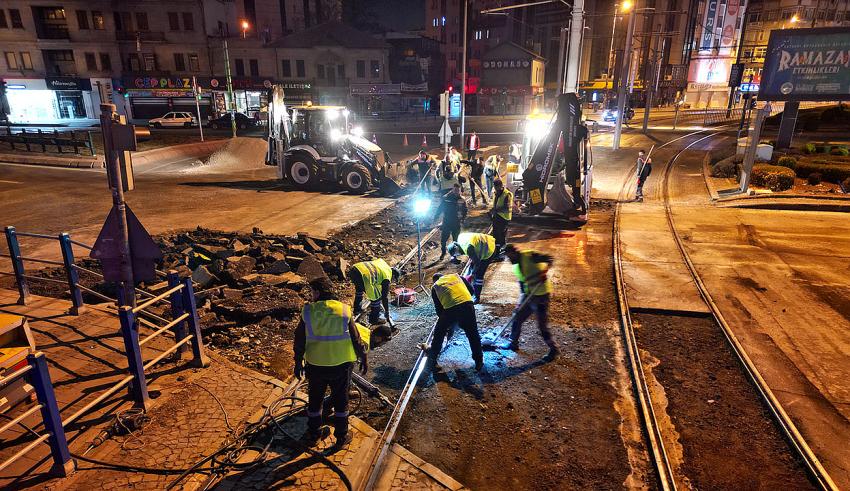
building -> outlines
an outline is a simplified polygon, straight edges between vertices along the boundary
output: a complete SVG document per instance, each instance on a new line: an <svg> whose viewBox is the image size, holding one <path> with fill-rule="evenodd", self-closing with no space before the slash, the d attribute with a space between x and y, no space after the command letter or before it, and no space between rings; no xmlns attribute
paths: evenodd
<svg viewBox="0 0 850 491"><path fill-rule="evenodd" d="M382 40L334 20L284 37L268 46L274 49L279 79L286 83L310 85L313 89L313 103L325 105L348 105L358 112L368 112L400 110L401 98L401 85L390 83L388 64L390 45Z"/></svg>
<svg viewBox="0 0 850 491"><path fill-rule="evenodd" d="M505 42L485 52L482 56L481 84L478 90L477 107L477 114L525 114L544 108L545 60L535 53L511 42Z"/></svg>
<svg viewBox="0 0 850 491"><path fill-rule="evenodd" d="M438 42L419 33L413 32L406 33L388 32L383 37L385 42L390 45L389 66L389 74L392 81L400 84L402 100L401 105L401 110L411 112L430 112L433 101L438 101L437 95L443 90L443 73L444 67Z"/></svg>

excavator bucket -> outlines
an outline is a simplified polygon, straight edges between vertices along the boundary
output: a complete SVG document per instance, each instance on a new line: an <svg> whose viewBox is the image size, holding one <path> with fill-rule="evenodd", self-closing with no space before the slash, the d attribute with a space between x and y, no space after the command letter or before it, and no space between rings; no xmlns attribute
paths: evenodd
<svg viewBox="0 0 850 491"><path fill-rule="evenodd" d="M388 197L392 197L396 196L402 192L403 187L393 179L387 176L382 176L380 180L379 187L379 193L383 196Z"/></svg>

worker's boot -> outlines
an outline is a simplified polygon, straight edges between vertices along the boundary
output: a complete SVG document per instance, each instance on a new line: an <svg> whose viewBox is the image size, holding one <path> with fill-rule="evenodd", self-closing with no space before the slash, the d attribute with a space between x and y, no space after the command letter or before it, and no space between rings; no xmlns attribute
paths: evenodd
<svg viewBox="0 0 850 491"><path fill-rule="evenodd" d="M550 346L549 352L544 356L543 360L547 362L550 362L555 360L559 357L560 353L560 352L558 348L554 346Z"/></svg>

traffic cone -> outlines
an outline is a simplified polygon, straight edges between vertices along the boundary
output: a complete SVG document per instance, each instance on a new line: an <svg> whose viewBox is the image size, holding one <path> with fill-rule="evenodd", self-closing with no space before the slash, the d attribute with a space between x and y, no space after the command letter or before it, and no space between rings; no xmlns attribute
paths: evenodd
<svg viewBox="0 0 850 491"><path fill-rule="evenodd" d="M402 145L405 146L409 146L407 134L404 134L403 139Z"/></svg>
<svg viewBox="0 0 850 491"><path fill-rule="evenodd" d="M378 144L376 136L377 135L373 133L373 135L372 142L377 145Z"/></svg>
<svg viewBox="0 0 850 491"><path fill-rule="evenodd" d="M428 147L427 136L428 135L423 134L422 145L423 148L427 148Z"/></svg>

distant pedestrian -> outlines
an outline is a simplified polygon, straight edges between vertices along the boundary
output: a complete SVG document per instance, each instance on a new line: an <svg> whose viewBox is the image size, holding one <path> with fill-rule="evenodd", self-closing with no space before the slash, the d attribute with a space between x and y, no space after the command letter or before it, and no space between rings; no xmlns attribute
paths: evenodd
<svg viewBox="0 0 850 491"><path fill-rule="evenodd" d="M440 227L441 235L441 253L440 260L444 259L447 253L447 243L450 237L453 241L457 241L460 235L461 225L466 218L468 213L466 202L460 194L460 185L456 182L451 191L446 194L442 199L436 211L433 219L435 220L442 215L442 222Z"/></svg>
<svg viewBox="0 0 850 491"><path fill-rule="evenodd" d="M486 182L487 194L488 198L492 198L493 192L493 185L495 178L499 176L499 172L503 158L501 155L492 155L486 159L484 166L484 177Z"/></svg>
<svg viewBox="0 0 850 491"><path fill-rule="evenodd" d="M652 168L652 164L651 157L645 155L645 151L641 149L638 156L636 169L637 185L635 200L643 201L643 187L647 178L651 174Z"/></svg>
<svg viewBox="0 0 850 491"><path fill-rule="evenodd" d="M323 403L327 388L331 392L329 401L334 411L334 425L335 447L340 448L351 440L348 430L348 402L353 362L359 359L361 375L368 371L367 354L349 307L341 302L333 292L331 282L326 278L318 278L310 282L313 301L303 307L301 318L294 334L294 376L299 379L306 375L308 382L308 402L307 406L308 428L308 437L315 442L321 437Z"/></svg>
<svg viewBox="0 0 850 491"><path fill-rule="evenodd" d="M469 138L468 143L468 150L467 159L472 160L476 157L479 151L480 147L480 139L475 131L473 131Z"/></svg>
<svg viewBox="0 0 850 491"><path fill-rule="evenodd" d="M429 350L429 365L432 370L440 370L437 362L446 335L454 325L459 325L464 331L469 342L476 371L480 371L483 367L483 354L475 310L473 305L472 288L468 282L458 274L447 274L435 273L433 277L433 283L431 294L438 318Z"/></svg>
<svg viewBox="0 0 850 491"><path fill-rule="evenodd" d="M552 257L548 255L529 250L520 251L512 243L506 247L506 255L514 267L514 272L520 284L521 294L511 327L511 341L507 348L514 351L518 350L522 326L531 314L535 314L539 331L549 350L544 359L551 362L560 354L548 326L548 315L552 285L548 277L548 271L553 261Z"/></svg>
<svg viewBox="0 0 850 491"><path fill-rule="evenodd" d="M493 206L489 213L492 222L493 234L496 242L496 246L500 253L502 249L506 244L506 238L509 224L512 218L513 196L511 192L505 188L501 179L497 177L494 182L495 193L493 199Z"/></svg>

